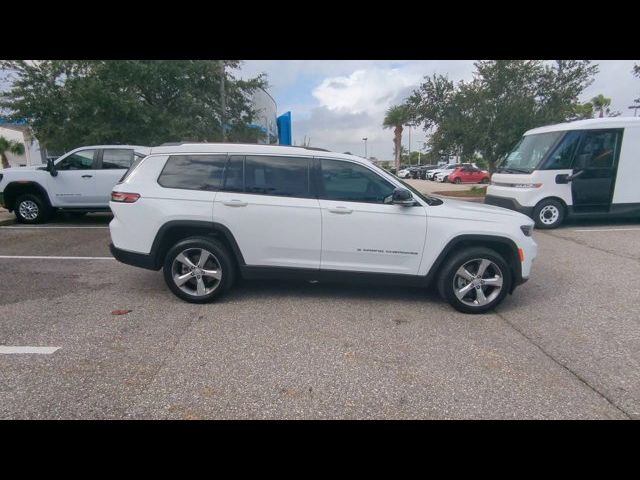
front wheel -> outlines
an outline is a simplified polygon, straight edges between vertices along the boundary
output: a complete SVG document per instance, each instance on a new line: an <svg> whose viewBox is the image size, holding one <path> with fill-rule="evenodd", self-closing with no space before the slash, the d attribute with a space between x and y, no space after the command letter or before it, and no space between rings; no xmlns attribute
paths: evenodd
<svg viewBox="0 0 640 480"><path fill-rule="evenodd" d="M456 178L454 181L455 184L459 184L461 183L461 179L460 178Z"/></svg>
<svg viewBox="0 0 640 480"><path fill-rule="evenodd" d="M493 250L483 247L475 247L462 250L450 257L440 271L438 279L438 289L441 296L460 312L476 314L486 312L501 303L510 289L512 282L511 270L502 256Z"/></svg>
<svg viewBox="0 0 640 480"><path fill-rule="evenodd" d="M565 214L564 206L558 201L551 199L540 201L534 210L533 217L536 227L542 229L552 229L558 227L563 222Z"/></svg>
<svg viewBox="0 0 640 480"><path fill-rule="evenodd" d="M51 216L52 210L40 196L35 194L25 194L18 197L15 203L14 209L17 221L20 223L29 224L37 224L45 222Z"/></svg>
<svg viewBox="0 0 640 480"><path fill-rule="evenodd" d="M235 272L234 263L230 254L225 246L215 239L204 237L192 237L179 242L170 249L166 256L163 270L165 281L173 293L180 298L192 303L208 303L223 294L233 283Z"/></svg>

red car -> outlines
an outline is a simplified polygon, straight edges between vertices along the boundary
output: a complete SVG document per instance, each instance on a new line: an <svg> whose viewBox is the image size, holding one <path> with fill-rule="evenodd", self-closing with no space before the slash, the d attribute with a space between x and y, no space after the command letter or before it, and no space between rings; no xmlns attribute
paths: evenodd
<svg viewBox="0 0 640 480"><path fill-rule="evenodd" d="M472 166L460 166L447 176L449 182L458 184L463 183L489 183L490 179L490 175L487 171L476 168Z"/></svg>

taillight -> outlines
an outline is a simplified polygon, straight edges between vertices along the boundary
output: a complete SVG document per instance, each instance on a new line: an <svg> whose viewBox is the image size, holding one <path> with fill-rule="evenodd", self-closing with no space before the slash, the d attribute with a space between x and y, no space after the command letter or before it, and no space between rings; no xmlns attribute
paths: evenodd
<svg viewBox="0 0 640 480"><path fill-rule="evenodd" d="M133 203L137 201L140 197L140 195L136 193L117 192L113 191L111 195L111 201L116 202L129 203Z"/></svg>

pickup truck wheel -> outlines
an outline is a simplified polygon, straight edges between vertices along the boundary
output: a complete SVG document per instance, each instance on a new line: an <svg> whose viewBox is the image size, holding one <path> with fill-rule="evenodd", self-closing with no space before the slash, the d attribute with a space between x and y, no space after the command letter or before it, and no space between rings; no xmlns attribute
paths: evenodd
<svg viewBox="0 0 640 480"><path fill-rule="evenodd" d="M163 269L165 281L173 293L180 298L192 303L207 303L220 296L232 285L235 274L234 262L226 247L217 240L204 237L191 237L179 242L170 249L166 256Z"/></svg>
<svg viewBox="0 0 640 480"><path fill-rule="evenodd" d="M39 195L33 194L25 194L18 197L14 206L14 211L18 222L28 224L37 224L45 222L51 216L51 210L47 204Z"/></svg>
<svg viewBox="0 0 640 480"><path fill-rule="evenodd" d="M482 247L474 247L462 250L448 259L440 271L437 284L440 295L446 300L457 310L464 313L478 314L490 310L502 302L511 287L512 277L509 266L500 254L490 249Z"/></svg>

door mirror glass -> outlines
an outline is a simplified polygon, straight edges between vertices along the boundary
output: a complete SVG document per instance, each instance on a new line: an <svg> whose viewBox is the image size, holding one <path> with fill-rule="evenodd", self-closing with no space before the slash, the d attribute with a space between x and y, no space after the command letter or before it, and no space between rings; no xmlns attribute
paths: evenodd
<svg viewBox="0 0 640 480"><path fill-rule="evenodd" d="M397 188L393 191L392 198L392 203L398 205L407 206L411 206L415 205L415 201L413 198L413 196L409 190L401 188Z"/></svg>

